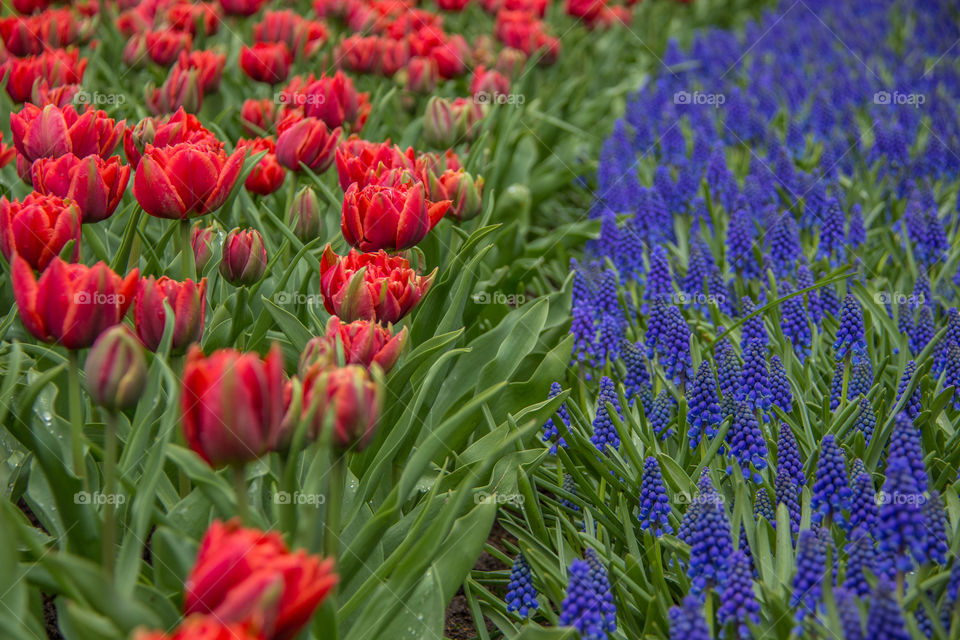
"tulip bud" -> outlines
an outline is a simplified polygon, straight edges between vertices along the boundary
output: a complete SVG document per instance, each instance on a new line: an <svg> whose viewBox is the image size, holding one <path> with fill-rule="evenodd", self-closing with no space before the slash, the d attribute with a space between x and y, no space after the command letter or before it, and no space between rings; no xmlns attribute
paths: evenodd
<svg viewBox="0 0 960 640"><path fill-rule="evenodd" d="M87 388L91 397L96 404L111 410L121 410L135 406L143 391L147 381L147 366L142 346L125 325L115 325L104 332L95 341L88 355L85 368Z"/></svg>
<svg viewBox="0 0 960 640"><path fill-rule="evenodd" d="M432 93L436 87L439 80L439 68L437 63L434 59L423 56L414 56L408 61L406 71L407 71L405 87L408 91L415 93L428 94Z"/></svg>
<svg viewBox="0 0 960 640"><path fill-rule="evenodd" d="M296 195L289 210L288 218L294 234L297 238L306 243L316 238L320 235L322 224L321 204L318 197L312 187L307 186L300 190Z"/></svg>
<svg viewBox="0 0 960 640"><path fill-rule="evenodd" d="M134 68L141 68L146 66L147 52L147 47L145 37L140 34L136 34L130 38L124 48L122 55L122 61L126 66Z"/></svg>
<svg viewBox="0 0 960 640"><path fill-rule="evenodd" d="M465 128L455 115L451 102L443 98L435 96L428 101L424 117L423 132L426 143L435 148L445 149L454 145L459 137L465 133Z"/></svg>
<svg viewBox="0 0 960 640"><path fill-rule="evenodd" d="M318 438L325 423L330 420L333 426L333 443L340 448L354 447L358 451L362 450L372 438L381 409L383 392L382 378L377 367L373 376L362 366L350 365L333 369L314 366L308 371L304 380L304 408L306 413L316 407L310 433L311 437Z"/></svg>
<svg viewBox="0 0 960 640"><path fill-rule="evenodd" d="M468 172L462 171L449 171L445 172L437 181L442 189L442 197L454 201L450 211L452 215L461 221L470 220L479 214L482 209L481 197L484 181L482 177L477 178L475 182L473 178Z"/></svg>
<svg viewBox="0 0 960 640"><path fill-rule="evenodd" d="M222 258L219 269L222 276L229 282L235 286L248 286L257 282L263 277L267 264L267 255L262 236L257 230L236 228L228 233L222 248Z"/></svg>
<svg viewBox="0 0 960 640"><path fill-rule="evenodd" d="M216 223L203 227L199 221L194 224L192 231L191 244L194 253L196 268L198 273L202 273L213 256L213 244L216 237L220 231L220 227Z"/></svg>
<svg viewBox="0 0 960 640"><path fill-rule="evenodd" d="M522 50L506 47L499 52L496 62L496 70L500 73L508 77L516 78L522 73L527 61L527 56Z"/></svg>
<svg viewBox="0 0 960 640"><path fill-rule="evenodd" d="M456 98L452 104L452 110L457 122L458 131L462 131L467 141L472 141L478 130L480 121L485 117L487 105L476 101L472 99Z"/></svg>

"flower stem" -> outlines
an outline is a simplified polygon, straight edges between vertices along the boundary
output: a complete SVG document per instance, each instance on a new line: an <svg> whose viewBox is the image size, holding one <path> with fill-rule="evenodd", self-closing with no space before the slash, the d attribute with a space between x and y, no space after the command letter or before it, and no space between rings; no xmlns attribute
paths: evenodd
<svg viewBox="0 0 960 640"><path fill-rule="evenodd" d="M242 524L249 524L249 508L244 468L240 463L232 467L234 489L236 494L237 508L237 512Z"/></svg>
<svg viewBox="0 0 960 640"><path fill-rule="evenodd" d="M71 439L74 474L80 479L84 489L88 489L83 450L83 414L80 387L80 371L79 356L76 351L70 349L68 357L69 362L68 375L68 397L71 426Z"/></svg>
<svg viewBox="0 0 960 640"><path fill-rule="evenodd" d="M111 583L114 577L115 518L116 469L117 449L117 416L115 411L108 409L105 413L105 434L104 457L103 461L104 469L103 473L104 477L103 494L105 499L103 510L102 560L107 579Z"/></svg>
<svg viewBox="0 0 960 640"><path fill-rule="evenodd" d="M328 487L325 534L323 550L326 557L337 557L339 550L340 520L346 474L346 464L342 456L334 459L330 475L330 481Z"/></svg>
<svg viewBox="0 0 960 640"><path fill-rule="evenodd" d="M179 221L180 229L180 244L182 279L196 279L196 269L195 258L191 242L191 228L190 221L186 218Z"/></svg>

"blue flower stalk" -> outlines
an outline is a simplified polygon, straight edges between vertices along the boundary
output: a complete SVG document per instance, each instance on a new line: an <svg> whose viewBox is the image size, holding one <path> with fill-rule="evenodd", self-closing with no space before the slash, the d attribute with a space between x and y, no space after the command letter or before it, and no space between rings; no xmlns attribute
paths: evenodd
<svg viewBox="0 0 960 640"><path fill-rule="evenodd" d="M856 298L851 294L846 294L840 312L839 326L834 345L837 360L843 359L851 349L857 346L866 349L862 308Z"/></svg>
<svg viewBox="0 0 960 640"><path fill-rule="evenodd" d="M926 562L945 565L949 551L948 524L941 497L938 491L931 491L929 497L923 502L922 510L927 529L926 551L925 556Z"/></svg>
<svg viewBox="0 0 960 640"><path fill-rule="evenodd" d="M852 495L847 474L844 453L837 444L833 434L826 434L821 441L820 456L818 461L811 504L813 522L817 524L834 522L844 524L843 511L850 509L850 499Z"/></svg>
<svg viewBox="0 0 960 640"><path fill-rule="evenodd" d="M790 606L796 609L794 617L799 627L801 623L811 615L815 615L820 606L824 578L826 574L826 559L822 542L812 530L806 529L799 533L796 558L796 571L791 582L792 592L790 598Z"/></svg>
<svg viewBox="0 0 960 640"><path fill-rule="evenodd" d="M696 449L704 435L711 440L716 435L718 426L722 419L717 388L709 361L704 360L700 365L693 381L686 389L687 406L688 440L691 449Z"/></svg>
<svg viewBox="0 0 960 640"><path fill-rule="evenodd" d="M762 517L768 522L775 526L776 520L774 508L766 489L760 487L757 491L754 500L754 516L757 521Z"/></svg>
<svg viewBox="0 0 960 640"><path fill-rule="evenodd" d="M788 424L782 423L779 430L777 449L777 470L778 476L784 474L788 480L800 487L804 486L806 482L806 475L803 469L803 464L800 457L799 448L792 430Z"/></svg>
<svg viewBox="0 0 960 640"><path fill-rule="evenodd" d="M873 531L877 523L878 513L876 492L871 476L867 473L860 473L854 477L853 483L850 516L848 520L848 525L851 530L860 528L868 532Z"/></svg>
<svg viewBox="0 0 960 640"><path fill-rule="evenodd" d="M794 296L783 301L780 306L780 324L784 335L790 342L797 357L802 361L810 352L812 341L812 335L809 318L804 308L802 296ZM780 296L785 297L794 293L796 289L789 281L782 281L779 286Z"/></svg>
<svg viewBox="0 0 960 640"><path fill-rule="evenodd" d="M671 394L667 389L663 389L657 394L649 414L649 421L654 434L658 436L661 440L665 440L673 434L674 430L669 426L673 417L673 409L676 404Z"/></svg>
<svg viewBox="0 0 960 640"><path fill-rule="evenodd" d="M912 571L917 564L924 561L926 554L928 528L922 505L924 498L911 472L908 461L902 457L894 457L888 463L875 535L880 553L880 567L889 578Z"/></svg>
<svg viewBox="0 0 960 640"><path fill-rule="evenodd" d="M708 484L710 488L699 495L696 517L692 523L689 537L691 546L688 573L692 583L691 593L698 595L722 585L726 579L729 559L733 551L732 537L729 520L724 507L722 497Z"/></svg>
<svg viewBox="0 0 960 640"><path fill-rule="evenodd" d="M772 395L766 359L766 348L758 339L751 339L744 345L744 362L741 380L738 391L737 400L747 404L750 408L766 410L770 408Z"/></svg>
<svg viewBox="0 0 960 640"><path fill-rule="evenodd" d="M762 313L749 317L756 312L756 306L751 298L745 297L741 299L741 317L748 317L743 323L741 327L743 344L748 344L754 340L758 341L762 346L766 347L770 341L764 324L764 318Z"/></svg>
<svg viewBox="0 0 960 640"><path fill-rule="evenodd" d="M621 357L626 369L626 374L624 380L625 393L631 406L638 397L644 412L649 411L653 401L653 397L651 381L644 357L639 344L634 344L624 340L620 352Z"/></svg>
<svg viewBox="0 0 960 640"><path fill-rule="evenodd" d="M568 573L569 579L565 598L562 603L558 622L559 626L576 628L583 640L605 640L608 630L603 611L603 602L606 596L602 591L602 585L598 583L591 565L587 560L576 559L571 564Z"/></svg>
<svg viewBox="0 0 960 640"><path fill-rule="evenodd" d="M888 461L899 456L905 460L920 493L926 492L928 487L928 477L925 466L921 435L919 430L910 418L901 413L895 420L893 433L888 444L887 455Z"/></svg>
<svg viewBox="0 0 960 640"><path fill-rule="evenodd" d="M843 640L864 640L861 616L857 603L859 598L845 588L840 587L834 590L834 595L838 613L840 620Z"/></svg>
<svg viewBox="0 0 960 640"><path fill-rule="evenodd" d="M665 533L674 533L669 521L671 510L670 499L665 488L659 464L655 457L647 457L644 463L644 469L640 489L640 505L638 517L641 530L649 531L656 537L660 537Z"/></svg>
<svg viewBox="0 0 960 640"><path fill-rule="evenodd" d="M738 403L732 423L728 429L726 441L729 448L729 453L738 463L745 476L759 484L764 480L760 472L767 467L767 453L766 442L754 412L746 403ZM728 468L728 473L732 473L732 468Z"/></svg>
<svg viewBox="0 0 960 640"><path fill-rule="evenodd" d="M569 429L570 421L565 401L557 409L554 416L551 416L544 425L544 432L542 438L543 442L551 442L550 453L556 455L558 446L567 448L567 444L561 435L559 430L554 421L557 417ZM550 400L563 392L558 382L553 382L551 385L549 396Z"/></svg>
<svg viewBox="0 0 960 640"><path fill-rule="evenodd" d="M608 411L607 404L611 404L618 415L622 420L622 411L620 407L619 400L613 381L608 376L602 376L600 383L600 390L596 415L593 421L593 434L589 440L602 452L608 444L615 449L619 449L620 439L614 423Z"/></svg>
<svg viewBox="0 0 960 640"><path fill-rule="evenodd" d="M595 549L587 548L584 553L585 560L590 565L591 575L596 591L600 597L600 611L603 622L603 628L608 632L615 632L617 628L616 619L616 609L607 571Z"/></svg>
<svg viewBox="0 0 960 640"><path fill-rule="evenodd" d="M902 610L897 598L895 585L887 579L881 578L871 595L865 637L871 640L911 640L911 636L907 629Z"/></svg>
<svg viewBox="0 0 960 640"><path fill-rule="evenodd" d="M748 623L758 624L760 620L759 614L760 608L755 596L753 586L753 571L750 561L742 551L735 551L730 559L727 579L723 587L721 598L721 604L717 612L718 621L723 628L732 623L737 631L734 637L744 638L749 637L749 628ZM727 637L725 630L721 633L721 637Z"/></svg>
<svg viewBox="0 0 960 640"><path fill-rule="evenodd" d="M857 412L854 424L854 430L863 434L866 444L869 445L872 436L877 422L876 416L872 406L866 396L861 395L858 404Z"/></svg>
<svg viewBox="0 0 960 640"><path fill-rule="evenodd" d="M669 612L670 630L670 640L712 640L702 609L702 602L695 596L689 595L683 599L682 604L672 607Z"/></svg>
<svg viewBox="0 0 960 640"><path fill-rule="evenodd" d="M911 418L915 418L922 410L922 403L920 387L918 384L907 400L903 409L904 413ZM916 365L915 361L911 360L907 364L898 384L897 394L895 404L899 403L907 389L911 380L916 372Z"/></svg>
<svg viewBox="0 0 960 640"><path fill-rule="evenodd" d="M538 609L537 592L533 584L532 572L523 554L519 553L515 559L510 572L510 579L506 596L507 612L516 612L522 618L528 618L532 610Z"/></svg>
<svg viewBox="0 0 960 640"><path fill-rule="evenodd" d="M845 549L847 557L843 587L861 597L868 595L870 591L870 585L867 579L866 570L873 574L877 574L877 560L878 556L873 540L867 531L861 528L855 528L850 534Z"/></svg>
<svg viewBox="0 0 960 640"><path fill-rule="evenodd" d="M789 413L793 408L793 397L788 377L784 366L779 356L775 354L770 357L769 376L769 387L771 394L772 404L780 409L785 413Z"/></svg>

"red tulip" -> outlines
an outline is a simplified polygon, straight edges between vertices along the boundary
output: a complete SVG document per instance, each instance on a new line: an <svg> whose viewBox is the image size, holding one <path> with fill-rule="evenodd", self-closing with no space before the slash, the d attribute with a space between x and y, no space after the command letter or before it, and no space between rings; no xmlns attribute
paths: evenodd
<svg viewBox="0 0 960 640"><path fill-rule="evenodd" d="M95 404L113 410L121 410L131 408L136 405L146 385L148 374L142 346L125 325L117 324L103 332L94 342L85 362L86 385L88 392Z"/></svg>
<svg viewBox="0 0 960 640"><path fill-rule="evenodd" d="M439 69L435 60L428 57L417 56L410 59L407 66L407 74L406 89L411 92L427 94L432 93L436 87L439 80Z"/></svg>
<svg viewBox="0 0 960 640"><path fill-rule="evenodd" d="M245 153L244 149L237 149L230 157L221 149L200 143L183 142L168 147L156 147L148 145L135 174L133 193L143 209L149 214L158 217L174 219L182 219L207 214L219 208L227 198L241 171Z"/></svg>
<svg viewBox="0 0 960 640"><path fill-rule="evenodd" d="M20 112L11 114L10 122L14 143L21 156L30 163L41 157L57 157L70 153L82 158L94 154L106 158L110 156L119 141L125 122L115 123L104 111L89 109L81 114L70 105L62 107L47 105L42 108L27 103Z"/></svg>
<svg viewBox="0 0 960 640"><path fill-rule="evenodd" d="M286 44L291 52L296 57L312 57L323 45L329 37L329 33L323 22L307 20L290 9L281 11L267 11L259 23L254 26L253 34L255 42L282 42Z"/></svg>
<svg viewBox="0 0 960 640"><path fill-rule="evenodd" d="M82 80L88 61L80 58L77 50L51 49L37 55L24 58L8 57L0 66L0 78L8 75L6 89L13 102L20 103L30 101L35 83L50 87L67 84L79 84Z"/></svg>
<svg viewBox="0 0 960 640"><path fill-rule="evenodd" d="M451 79L461 75L467 70L467 61L471 60L471 51L465 39L460 35L453 35L441 44L431 49L429 55L437 64L440 77L446 79Z"/></svg>
<svg viewBox="0 0 960 640"><path fill-rule="evenodd" d="M377 185L368 185L361 189L355 182L347 190L344 197L341 220L341 231L349 244L365 252L385 249L395 251L413 247L440 221L451 205L451 201L446 200L430 204L426 202L424 186L420 184L403 184L393 187L384 187Z"/></svg>
<svg viewBox="0 0 960 640"><path fill-rule="evenodd" d="M265 621L264 636L267 640L290 640L306 625L317 608L337 582L332 560L324 560L303 550L291 552L278 532L265 532L241 527L237 520L225 523L216 521L210 526L200 544L195 563L186 581L184 599L185 614L211 614L222 622L231 623L260 618Z"/></svg>
<svg viewBox="0 0 960 640"><path fill-rule="evenodd" d="M52 195L46 196L34 192L27 195L22 202L15 200L9 201L4 197L0 199L0 247L5 258L10 262L17 253L34 269L43 271L55 256L59 255L70 240L74 241L71 261L79 261L81 232L79 209L75 204Z"/></svg>
<svg viewBox="0 0 960 640"><path fill-rule="evenodd" d="M429 289L436 274L436 269L427 276L421 276L411 269L407 260L399 256L391 256L383 251L372 253L362 253L352 250L345 256L338 256L328 244L321 259L321 287L325 309L345 322L361 319L373 320L382 323L395 323L410 311Z"/></svg>
<svg viewBox="0 0 960 640"><path fill-rule="evenodd" d="M509 78L511 77L516 78L522 73L527 61L527 55L522 51L508 47L504 47L500 52L496 60L496 70Z"/></svg>
<svg viewBox="0 0 960 640"><path fill-rule="evenodd" d="M189 344L199 342L203 331L205 315L207 278L201 279L199 285L190 278L181 283L164 276L157 280L151 276L139 282L133 308L135 326L138 337L149 350L156 351L160 344L164 332L166 320L164 301L168 302L174 314L174 323L171 350L176 353L183 352Z"/></svg>
<svg viewBox="0 0 960 640"><path fill-rule="evenodd" d="M90 155L81 159L70 153L55 159L41 158L34 162L31 172L34 189L41 194L50 194L70 199L78 205L84 223L96 222L109 218L115 211L126 189L130 174L130 166L122 164L118 156L113 156L107 161L96 155Z"/></svg>
<svg viewBox="0 0 960 640"><path fill-rule="evenodd" d="M265 155L260 159L246 179L245 184L247 191L261 195L268 195L278 190L282 185L286 175L285 171L278 162L275 154L276 146L271 136L252 140L240 139L237 144L239 149L242 145L251 156L261 152L267 151Z"/></svg>
<svg viewBox="0 0 960 640"><path fill-rule="evenodd" d="M197 272L203 272L213 256L213 246L215 237L220 232L220 227L215 223L209 226L204 226L198 221L193 226L191 232L191 246L194 253Z"/></svg>
<svg viewBox="0 0 960 640"><path fill-rule="evenodd" d="M498 96L506 96L510 90L510 86L509 79L498 72L493 70L487 70L482 66L478 66L474 71L473 78L471 82L471 93L478 102L484 102L484 101L496 103Z"/></svg>
<svg viewBox="0 0 960 640"><path fill-rule="evenodd" d="M239 62L241 68L247 76L256 81L273 85L285 81L289 74L293 58L286 44L281 42L275 43L257 42L252 47L244 46L241 50Z"/></svg>
<svg viewBox="0 0 960 640"><path fill-rule="evenodd" d="M301 162L315 173L321 173L327 170L332 163L342 132L339 126L331 131L323 121L314 117L301 118L295 114L291 114L278 125L278 137L276 145L276 157L280 165L294 171L301 171Z"/></svg>
<svg viewBox="0 0 960 640"><path fill-rule="evenodd" d="M304 243L309 242L320 235L322 220L322 209L318 198L312 187L306 186L295 195L288 212L288 218L294 235Z"/></svg>
<svg viewBox="0 0 960 640"><path fill-rule="evenodd" d="M336 149L336 160L339 183L342 190L346 191L352 183L359 183L363 186L370 182L370 175L381 171L381 165L385 170L398 169L413 171L415 167L415 162L412 149L405 154L395 145L391 145L389 141L377 143L364 140L352 136Z"/></svg>
<svg viewBox="0 0 960 640"><path fill-rule="evenodd" d="M470 0L438 0L438 5L440 9L447 11L455 11L457 12L461 11L466 7Z"/></svg>
<svg viewBox="0 0 960 640"><path fill-rule="evenodd" d="M190 347L184 368L181 406L184 435L189 446L212 466L240 464L254 460L283 444L283 357L279 347L275 345L263 361L256 353L244 353L231 349L221 349L206 358L197 346ZM188 607L187 613L210 612Z"/></svg>
<svg viewBox="0 0 960 640"><path fill-rule="evenodd" d="M379 59L377 67L377 71L381 74L387 77L391 77L406 65L410 59L411 55L409 42L405 39L399 39L379 38Z"/></svg>
<svg viewBox="0 0 960 640"><path fill-rule="evenodd" d="M170 66L177 58L181 51L189 51L192 47L192 37L189 32L179 31L171 29L156 30L145 33L147 52L151 60L162 67Z"/></svg>
<svg viewBox="0 0 960 640"><path fill-rule="evenodd" d="M131 640L264 640L265 636L256 630L256 625L247 623L239 624L227 624L212 616L194 615L189 617L183 622L170 634L159 631L135 631Z"/></svg>
<svg viewBox="0 0 960 640"><path fill-rule="evenodd" d="M258 12L264 4L266 0L220 0L220 4L227 15L234 15L248 17Z"/></svg>
<svg viewBox="0 0 960 640"><path fill-rule="evenodd" d="M197 70L198 80L201 92L205 94L215 92L219 89L222 73L226 60L226 55L212 51L196 50L188 53L184 51L180 53L177 62L177 67L185 71L193 69Z"/></svg>
<svg viewBox="0 0 960 640"><path fill-rule="evenodd" d="M428 145L437 148L448 148L454 145L465 131L454 114L451 101L434 95L428 101L424 116L423 131L424 138Z"/></svg>
<svg viewBox="0 0 960 640"><path fill-rule="evenodd" d="M133 293L139 273L136 268L122 279L101 261L92 267L79 264L68 264L57 257L53 258L39 279L35 279L31 266L21 257L14 255L11 262L11 272L14 294L22 321L29 332L44 342L58 342L69 349L88 348L103 331L121 321L133 299Z"/></svg>
<svg viewBox="0 0 960 640"><path fill-rule="evenodd" d="M40 107L50 104L60 108L73 104L82 103L82 99L86 97L82 92L81 86L77 84L70 84L60 85L53 88L48 87L45 83L38 83L34 87L31 99L32 103Z"/></svg>
<svg viewBox="0 0 960 640"><path fill-rule="evenodd" d="M50 6L50 0L12 0L13 7L18 13L26 15L44 11Z"/></svg>
<svg viewBox="0 0 960 640"><path fill-rule="evenodd" d="M450 212L457 220L462 221L470 220L478 215L482 209L482 193L484 182L482 176L474 180L472 176L463 170L455 171L448 170L435 179L431 175L430 188L430 194L432 198L444 198L452 201Z"/></svg>
<svg viewBox="0 0 960 640"><path fill-rule="evenodd" d="M303 377L311 367L319 362L324 366L335 365L361 365L368 368L376 363L385 373L390 371L400 356L407 337L407 331L405 327L394 336L389 328L367 320L359 320L349 323L342 323L337 316L332 316L327 324L325 335L313 338L307 344L301 356L299 364L299 373ZM342 351L344 362L338 362L338 354Z"/></svg>
<svg viewBox="0 0 960 640"><path fill-rule="evenodd" d="M124 151L131 166L137 168L143 152L147 144L151 144L155 147L168 147L182 142L193 143L202 143L208 146L223 147L222 143L217 140L213 133L206 129L195 115L189 114L181 108L172 115L166 118L146 117L133 127L128 127L124 133Z"/></svg>
<svg viewBox="0 0 960 640"><path fill-rule="evenodd" d="M266 135L274 131L279 121L275 100L270 98L262 99L248 99L243 102L240 112L241 122L245 132L250 136Z"/></svg>
<svg viewBox="0 0 960 640"><path fill-rule="evenodd" d="M473 99L466 99L461 97L454 99L451 106L460 128L464 133L466 141L472 141L479 129L479 123L485 117L487 106L479 103Z"/></svg>
<svg viewBox="0 0 960 640"><path fill-rule="evenodd" d="M222 21L218 5L211 2L178 2L167 8L166 17L172 29L188 32L192 37L197 37L199 24L203 34L208 36L217 33L219 26Z"/></svg>
<svg viewBox="0 0 960 640"><path fill-rule="evenodd" d="M267 266L267 255L262 236L257 230L236 228L227 234L222 247L222 258L219 269L222 276L229 282L235 286L248 286L254 284L262 278Z"/></svg>
<svg viewBox="0 0 960 640"><path fill-rule="evenodd" d="M15 147L3 144L3 132L0 132L0 169L7 165L16 155L16 151Z"/></svg>
<svg viewBox="0 0 960 640"><path fill-rule="evenodd" d="M171 113L180 109L193 113L197 112L201 108L204 94L199 69L185 69L179 66L173 66L163 84L158 88L149 83L145 90L145 102L150 112L156 115Z"/></svg>
<svg viewBox="0 0 960 640"><path fill-rule="evenodd" d="M358 73L375 73L379 67L381 51L381 39L376 36L364 36L360 34L354 34L343 39L336 47L335 56L345 69Z"/></svg>
<svg viewBox="0 0 960 640"><path fill-rule="evenodd" d="M368 370L355 364L342 367L325 367L323 363L317 363L308 370L303 379L303 405L305 414L314 411L309 434L310 438L319 438L328 419L333 422L333 441L336 446L361 451L372 439L382 404L382 387L373 381Z"/></svg>
<svg viewBox="0 0 960 640"><path fill-rule="evenodd" d="M26 17L22 16L11 16L0 19L0 39L8 52L13 55L19 57L41 54L47 49L63 47L79 43L90 35L92 24L90 20L81 18L65 7L65 9L50 9L38 15Z"/></svg>
<svg viewBox="0 0 960 640"><path fill-rule="evenodd" d="M355 130L360 130L370 107L367 94L358 94L351 79L338 70L333 77L322 76L304 89L307 98L304 107L304 116L320 118L330 128L340 127L345 124L350 125Z"/></svg>

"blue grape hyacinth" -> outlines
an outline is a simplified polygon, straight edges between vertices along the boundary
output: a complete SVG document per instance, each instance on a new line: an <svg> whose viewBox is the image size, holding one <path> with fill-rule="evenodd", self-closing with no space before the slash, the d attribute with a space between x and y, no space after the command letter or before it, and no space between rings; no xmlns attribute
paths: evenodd
<svg viewBox="0 0 960 640"><path fill-rule="evenodd" d="M589 440L602 452L608 444L615 449L619 449L620 439L614 423L608 412L607 403L611 404L618 415L622 420L622 411L620 407L618 395L615 389L613 381L608 376L602 376L600 383L600 390L596 415L593 422L593 434Z"/></svg>
<svg viewBox="0 0 960 640"><path fill-rule="evenodd" d="M721 597L721 604L717 612L718 623L724 627L729 624L734 624L737 630L737 637L749 637L749 628L747 623L758 624L760 620L759 616L760 608L753 590L753 571L749 558L741 551L735 551L730 559L727 579L723 587Z"/></svg>
<svg viewBox="0 0 960 640"><path fill-rule="evenodd" d="M673 607L669 610L670 632L670 640L710 640L711 636L702 609L702 602L696 597L691 595L684 598L681 604Z"/></svg>
<svg viewBox="0 0 960 640"><path fill-rule="evenodd" d="M908 461L903 456L889 459L875 533L880 553L880 564L886 574L891 577L898 573L908 572L925 559L928 530L922 504L924 498L911 472Z"/></svg>
<svg viewBox="0 0 960 640"><path fill-rule="evenodd" d="M852 294L846 294L840 312L840 325L838 329L834 345L837 360L844 358L851 349L858 346L866 349L862 309L859 303Z"/></svg>
<svg viewBox="0 0 960 640"><path fill-rule="evenodd" d="M746 342L743 351L744 362L741 380L738 391L737 400L745 403L752 408L761 409L770 409L772 395L766 357L766 348L759 340L753 339Z"/></svg>
<svg viewBox="0 0 960 640"><path fill-rule="evenodd" d="M716 429L722 419L716 382L709 362L705 360L700 365L693 381L687 388L686 394L687 402L688 441L691 449L696 449L704 435L711 439L716 435Z"/></svg>
<svg viewBox="0 0 960 640"><path fill-rule="evenodd" d="M551 443L550 453L556 455L558 445L559 446L567 449L567 444L561 435L559 430L554 421L558 417L566 427L569 428L570 421L565 401L557 409L555 415L550 417L544 425L543 441ZM560 394L562 390L558 382L553 382L551 386L549 398L553 398Z"/></svg>
<svg viewBox="0 0 960 640"><path fill-rule="evenodd" d="M691 593L700 594L722 585L726 578L729 559L733 551L732 537L729 520L724 507L722 497L709 485L710 489L706 491L702 490L697 499L698 505L696 517L693 521L689 535L691 547L688 574L692 582Z"/></svg>
<svg viewBox="0 0 960 640"><path fill-rule="evenodd" d="M767 451L766 442L753 410L746 403L739 403L735 412L732 424L728 430L726 439L730 455L737 460L745 476L760 484L763 480L760 472L767 467ZM732 469L727 470L732 473Z"/></svg>
<svg viewBox="0 0 960 640"><path fill-rule="evenodd" d="M538 608L537 592L533 585L533 578L531 570L523 554L521 553L516 556L510 572L510 579L505 599L508 612L517 612L520 617L527 618L531 611Z"/></svg>
<svg viewBox="0 0 960 640"><path fill-rule="evenodd" d="M571 564L568 573L569 579L565 598L562 603L558 622L558 626L572 627L578 630L583 640L604 640L607 636L606 624L601 608L604 595L595 579L592 567L586 560L575 559Z"/></svg>
<svg viewBox="0 0 960 640"><path fill-rule="evenodd" d="M655 457L647 457L645 461L639 496L640 505L638 517L641 529L649 531L656 537L672 533L673 529L669 522L669 516L671 512L670 500L664 485L659 464Z"/></svg>
<svg viewBox="0 0 960 640"><path fill-rule="evenodd" d="M796 609L794 619L799 624L809 616L815 615L820 605L823 582L826 572L826 559L822 542L814 531L806 529L799 533L797 545L796 560L796 571L791 583L792 590L790 598L790 606Z"/></svg>
<svg viewBox="0 0 960 640"><path fill-rule="evenodd" d="M812 489L813 493L811 502L812 518L814 523L819 524L825 521L844 523L842 511L849 509L852 492L849 485L844 454L842 450L837 444L833 434L827 434L822 438L819 458L816 471L816 478Z"/></svg>
<svg viewBox="0 0 960 640"><path fill-rule="evenodd" d="M871 595L869 611L867 617L866 633L865 637L871 640L911 640L911 636L907 629L902 610L897 598L895 585L891 581L881 578Z"/></svg>
<svg viewBox="0 0 960 640"><path fill-rule="evenodd" d="M848 525L851 530L859 527L866 531L873 531L877 521L878 511L875 488L872 479L868 473L863 472L858 474L854 477L852 490L853 494L851 501L850 515L848 521Z"/></svg>

